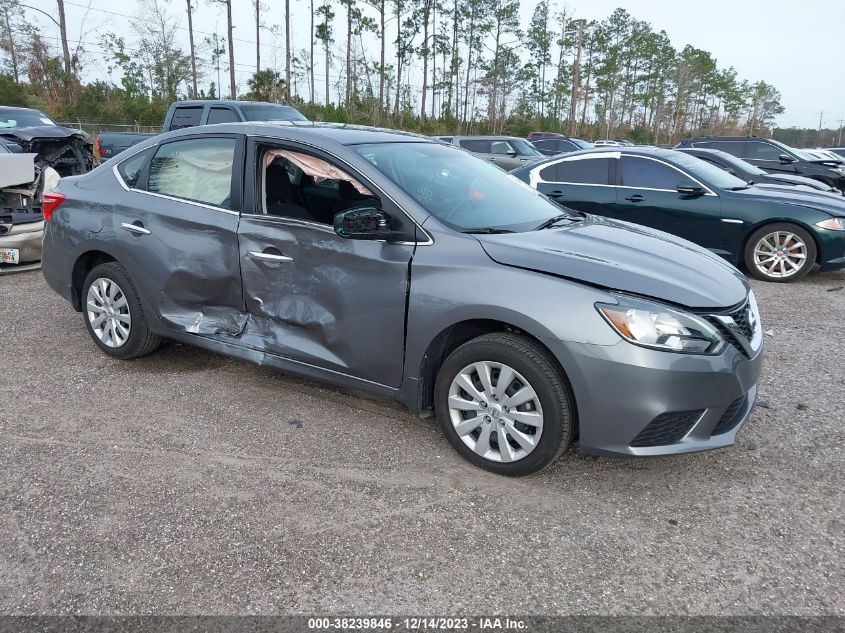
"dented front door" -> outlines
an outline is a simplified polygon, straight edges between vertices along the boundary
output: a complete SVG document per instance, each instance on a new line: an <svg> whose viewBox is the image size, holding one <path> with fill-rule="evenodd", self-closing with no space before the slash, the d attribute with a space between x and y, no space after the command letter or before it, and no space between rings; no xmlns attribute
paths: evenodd
<svg viewBox="0 0 845 633"><path fill-rule="evenodd" d="M273 216L244 214L241 219L239 237L243 293L248 316L247 326L240 340L247 346L334 371L393 387L401 385L404 347L405 301L413 245L346 239L337 236L330 226Z"/></svg>

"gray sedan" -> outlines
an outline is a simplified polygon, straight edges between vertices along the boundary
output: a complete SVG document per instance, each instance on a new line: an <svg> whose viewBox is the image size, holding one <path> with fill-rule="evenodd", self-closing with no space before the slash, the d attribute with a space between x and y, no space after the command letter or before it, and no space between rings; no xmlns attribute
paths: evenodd
<svg viewBox="0 0 845 633"><path fill-rule="evenodd" d="M762 357L762 330L753 294L738 270L688 241L646 228L568 212L490 164L456 148L416 136L373 129L314 124L291 126L249 123L181 130L151 139L83 176L65 178L45 202L44 277L80 313L94 343L107 355L125 360L151 353L167 338L298 374L395 398L423 417L434 414L450 443L472 463L503 475L529 475L552 463L577 438L581 451L628 456L679 453L730 446L754 406Z"/></svg>

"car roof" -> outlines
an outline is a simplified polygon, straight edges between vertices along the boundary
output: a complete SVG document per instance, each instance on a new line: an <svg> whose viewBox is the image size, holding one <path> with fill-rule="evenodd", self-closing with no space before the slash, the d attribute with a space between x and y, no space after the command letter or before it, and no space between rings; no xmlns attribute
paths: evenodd
<svg viewBox="0 0 845 633"><path fill-rule="evenodd" d="M287 140L296 140L304 142L327 142L345 146L362 144L400 142L417 142L436 143L436 140L417 134L383 128L337 123L301 121L252 121L248 122L236 122L183 128L164 135L168 138L206 133L228 132L256 136L263 136Z"/></svg>
<svg viewBox="0 0 845 633"><path fill-rule="evenodd" d="M556 162L562 160L570 160L575 157L588 155L605 154L614 155L619 154L649 157L654 157L672 160L675 151L671 149L667 149L647 146L599 146L591 148L578 150L540 160L520 167L510 172L512 174L516 174L542 166L548 163Z"/></svg>
<svg viewBox="0 0 845 633"><path fill-rule="evenodd" d="M177 107L186 106L221 105L243 106L244 105L270 105L296 109L293 105L270 102L223 99L201 99L199 100L182 100L174 102L172 105Z"/></svg>
<svg viewBox="0 0 845 633"><path fill-rule="evenodd" d="M45 114L40 110L26 107L10 106L0 106L0 112L26 111L31 112L36 112L41 114Z"/></svg>
<svg viewBox="0 0 845 633"><path fill-rule="evenodd" d="M452 138L458 140L466 139L467 140L515 140L526 141L527 139L523 137L510 136L506 135L457 135Z"/></svg>

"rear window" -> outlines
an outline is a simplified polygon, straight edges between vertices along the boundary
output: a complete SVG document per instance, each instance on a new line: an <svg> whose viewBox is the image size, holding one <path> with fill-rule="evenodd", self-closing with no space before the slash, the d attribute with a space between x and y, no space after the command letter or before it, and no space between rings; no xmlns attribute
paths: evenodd
<svg viewBox="0 0 845 633"><path fill-rule="evenodd" d="M565 160L545 168L540 173L541 178L548 182L554 182L576 184L605 185L610 184L610 168L614 159L606 158L584 158L575 160Z"/></svg>
<svg viewBox="0 0 845 633"><path fill-rule="evenodd" d="M200 124L203 107L176 107L171 122L170 129L172 130L195 126Z"/></svg>
<svg viewBox="0 0 845 633"><path fill-rule="evenodd" d="M147 190L154 193L158 193L227 209L231 208L232 177L236 140L229 138L204 138L175 141L160 146L150 165Z"/></svg>

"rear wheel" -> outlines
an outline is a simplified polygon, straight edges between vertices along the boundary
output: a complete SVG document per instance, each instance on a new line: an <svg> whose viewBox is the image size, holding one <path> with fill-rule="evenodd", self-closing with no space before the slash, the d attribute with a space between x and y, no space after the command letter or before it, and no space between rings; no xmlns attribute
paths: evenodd
<svg viewBox="0 0 845 633"><path fill-rule="evenodd" d="M762 227L753 233L747 242L744 255L745 264L750 274L757 279L782 283L795 281L803 277L812 269L816 259L816 247L813 238L805 229L791 223L776 223Z"/></svg>
<svg viewBox="0 0 845 633"><path fill-rule="evenodd" d="M450 354L439 370L435 387L435 405L437 418L443 432L459 453L473 464L502 475L523 476L536 473L553 463L571 442L573 431L573 398L567 381L549 352L527 337L506 333L494 333L481 336L462 345Z"/></svg>
<svg viewBox="0 0 845 633"><path fill-rule="evenodd" d="M114 261L96 266L87 276L82 288L83 310L86 326L91 337L101 350L111 357L125 359L146 355L158 348L161 342L160 337L149 330L141 304L133 282L123 267Z"/></svg>

